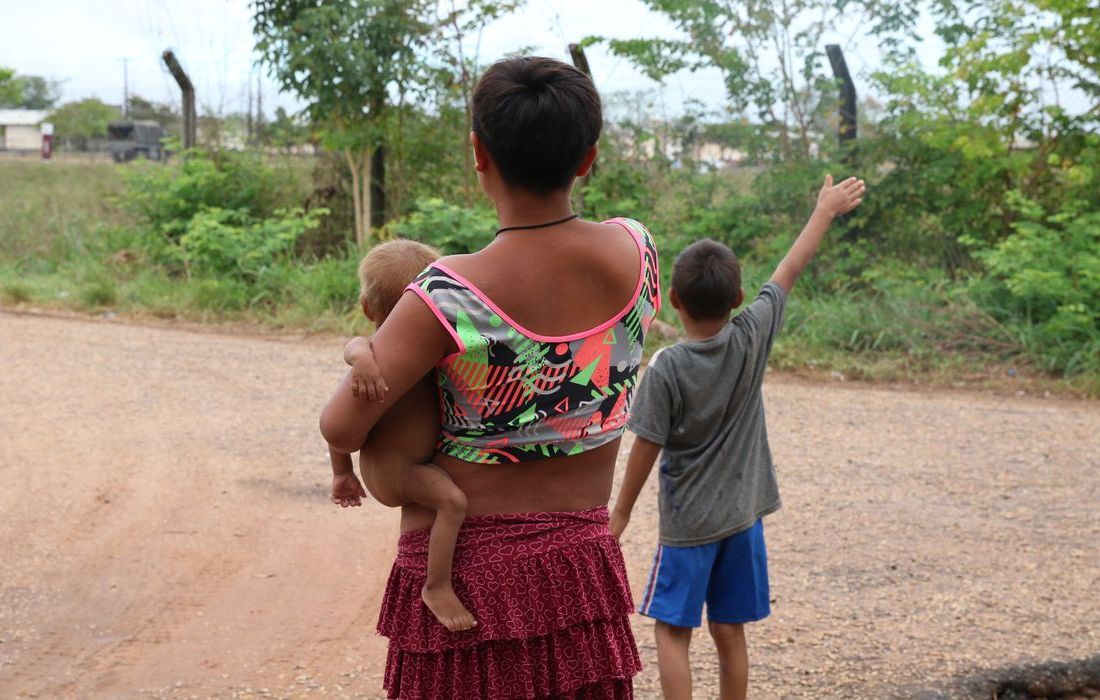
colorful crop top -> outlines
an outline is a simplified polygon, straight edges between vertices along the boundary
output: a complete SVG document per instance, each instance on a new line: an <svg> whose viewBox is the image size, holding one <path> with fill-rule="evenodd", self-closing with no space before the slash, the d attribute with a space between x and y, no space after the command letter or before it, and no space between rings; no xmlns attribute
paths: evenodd
<svg viewBox="0 0 1100 700"><path fill-rule="evenodd" d="M557 338L531 333L515 322L471 282L441 263L431 265L408 287L423 299L455 341L459 351L443 359L437 367L442 431L438 451L461 460L480 463L522 462L581 453L617 439L623 432L642 357L644 337L661 303L657 253L649 232L635 220L620 218L609 220L630 232L638 247L641 268L635 293L626 307L610 320L590 330Z"/></svg>

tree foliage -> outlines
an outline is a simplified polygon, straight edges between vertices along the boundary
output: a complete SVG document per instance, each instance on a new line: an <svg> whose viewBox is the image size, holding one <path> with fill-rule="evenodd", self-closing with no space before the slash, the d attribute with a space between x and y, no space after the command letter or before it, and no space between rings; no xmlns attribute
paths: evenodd
<svg viewBox="0 0 1100 700"><path fill-rule="evenodd" d="M0 108L16 108L21 109L44 110L52 109L57 103L60 97L60 82L48 79L41 76L27 75L18 75L14 70L0 67Z"/></svg>
<svg viewBox="0 0 1100 700"><path fill-rule="evenodd" d="M775 154L784 159L810 156L821 133L821 108L823 96L832 92L833 80L823 69L824 48L819 38L828 30L841 23L875 22L885 29L904 24L911 10L896 3L852 3L845 0L787 0L780 3L757 0L642 0L651 9L667 16L682 34L682 39L644 38L606 40L613 54L631 59L648 77L661 81L681 71L715 67L723 76L730 114L748 117L772 130ZM586 43L605 41L599 37L588 37Z"/></svg>
<svg viewBox="0 0 1100 700"><path fill-rule="evenodd" d="M56 136L82 146L87 140L107 137L107 124L122 117L119 109L94 98L68 103L60 107L46 119L54 125L54 132Z"/></svg>
<svg viewBox="0 0 1100 700"><path fill-rule="evenodd" d="M253 7L253 28L257 49L281 87L302 99L312 120L319 128L327 145L344 153L352 175L357 240L362 243L369 239L371 223L384 213L381 149L391 105L425 80L423 56L433 26L424 19L431 5L427 0L258 0Z"/></svg>

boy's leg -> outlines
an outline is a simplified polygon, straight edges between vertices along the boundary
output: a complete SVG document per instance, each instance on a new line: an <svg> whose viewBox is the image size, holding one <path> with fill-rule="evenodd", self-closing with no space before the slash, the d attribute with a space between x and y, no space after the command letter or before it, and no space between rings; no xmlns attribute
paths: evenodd
<svg viewBox="0 0 1100 700"><path fill-rule="evenodd" d="M658 660L658 668L662 691L664 700L692 700L692 680L689 654L692 628L675 626L658 620L655 624L655 632Z"/></svg>
<svg viewBox="0 0 1100 700"><path fill-rule="evenodd" d="M720 665L720 697L724 700L741 700L747 696L748 670L748 657L744 623L762 620L770 614L770 592L762 521L758 520L753 526L721 541L712 571L706 599L708 626L717 648Z"/></svg>
<svg viewBox="0 0 1100 700"><path fill-rule="evenodd" d="M466 497L445 471L433 465L418 465L408 467L402 483L402 500L431 508L435 511L435 518L430 531L426 582L422 594L423 602L449 631L461 631L477 625L474 617L457 598L452 586L452 565L457 538L466 513Z"/></svg>
<svg viewBox="0 0 1100 700"><path fill-rule="evenodd" d="M719 659L720 681L720 700L746 700L748 684L748 653L743 624L731 624L708 621L708 627L717 649Z"/></svg>
<svg viewBox="0 0 1100 700"><path fill-rule="evenodd" d="M689 649L693 628L699 626L710 572L717 549L715 544L682 547L659 545L638 612L656 620L655 631L658 655L658 667L664 699L669 700L691 699L692 682L689 658Z"/></svg>

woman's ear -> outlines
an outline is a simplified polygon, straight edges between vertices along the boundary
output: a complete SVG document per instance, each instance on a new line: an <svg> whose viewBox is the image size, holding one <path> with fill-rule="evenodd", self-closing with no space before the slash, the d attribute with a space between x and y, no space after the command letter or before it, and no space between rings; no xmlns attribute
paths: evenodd
<svg viewBox="0 0 1100 700"><path fill-rule="evenodd" d="M469 135L475 158L475 170L479 172L486 172L489 168L491 162L491 158L487 149L484 144L475 132L471 131Z"/></svg>
<svg viewBox="0 0 1100 700"><path fill-rule="evenodd" d="M598 152L598 144L594 144L586 153L576 173L576 177L584 177L588 175L595 162Z"/></svg>

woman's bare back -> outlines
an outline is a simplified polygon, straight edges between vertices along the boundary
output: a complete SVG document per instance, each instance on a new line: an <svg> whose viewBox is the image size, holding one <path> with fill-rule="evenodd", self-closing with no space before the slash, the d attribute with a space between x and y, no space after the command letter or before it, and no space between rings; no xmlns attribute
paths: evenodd
<svg viewBox="0 0 1100 700"><path fill-rule="evenodd" d="M619 313L626 307L637 289L643 265L642 254L633 235L620 224L590 222L578 220L551 230L514 231L504 233L483 250L473 254L446 257L442 262L471 281L509 316L525 329L543 336L564 336L582 332L600 325Z"/></svg>

